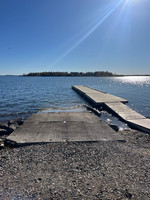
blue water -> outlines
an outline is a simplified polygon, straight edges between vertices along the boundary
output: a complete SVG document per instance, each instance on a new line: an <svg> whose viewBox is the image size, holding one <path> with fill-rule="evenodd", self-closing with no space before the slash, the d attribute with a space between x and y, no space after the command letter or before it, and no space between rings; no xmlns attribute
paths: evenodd
<svg viewBox="0 0 150 200"><path fill-rule="evenodd" d="M72 85L78 85L82 84L114 95L127 99L129 101L128 105L135 110L147 117L150 118L150 76L140 77L112 77L108 78L94 77L30 77L8 76L0 76L0 121L6 121L18 117L23 117L25 118L31 115L31 114L47 108L54 109L58 109L66 107L71 107L79 105L82 105L87 103L74 91L71 88Z"/></svg>

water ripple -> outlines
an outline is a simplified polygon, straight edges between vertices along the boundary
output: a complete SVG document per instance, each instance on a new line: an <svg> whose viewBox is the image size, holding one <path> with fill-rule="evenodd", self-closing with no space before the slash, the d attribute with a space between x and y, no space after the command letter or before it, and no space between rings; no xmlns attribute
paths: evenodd
<svg viewBox="0 0 150 200"><path fill-rule="evenodd" d="M146 116L150 116L150 78L149 76L123 77L99 78L101 77L34 77L4 76L0 76L0 121L8 120L15 116L21 116L26 117L40 110L50 108L50 109L70 107L80 105L87 104L87 102L71 89L71 85L86 85L93 88L127 99L130 103L128 105L137 111Z"/></svg>

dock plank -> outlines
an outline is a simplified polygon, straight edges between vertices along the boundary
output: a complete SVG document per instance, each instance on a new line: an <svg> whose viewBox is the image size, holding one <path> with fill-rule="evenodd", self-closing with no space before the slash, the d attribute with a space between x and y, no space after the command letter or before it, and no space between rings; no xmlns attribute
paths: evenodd
<svg viewBox="0 0 150 200"><path fill-rule="evenodd" d="M89 99L94 102L97 106L105 103L114 102L126 102L126 100L121 99L123 98L113 96L113 95L101 93L87 93L86 96L88 96Z"/></svg>
<svg viewBox="0 0 150 200"><path fill-rule="evenodd" d="M95 89L90 88L86 86L80 85L75 85L77 86L72 86L72 88L77 90L81 92L86 94L89 93L99 93L101 92Z"/></svg>
<svg viewBox="0 0 150 200"><path fill-rule="evenodd" d="M150 119L144 118L146 119L136 119L128 120L128 123L132 126L145 132L150 133Z"/></svg>
<svg viewBox="0 0 150 200"><path fill-rule="evenodd" d="M117 102L119 103L106 103L105 105L110 109L116 114L120 117L125 120L140 119L146 119L144 116L138 113L127 106L125 104L121 103Z"/></svg>

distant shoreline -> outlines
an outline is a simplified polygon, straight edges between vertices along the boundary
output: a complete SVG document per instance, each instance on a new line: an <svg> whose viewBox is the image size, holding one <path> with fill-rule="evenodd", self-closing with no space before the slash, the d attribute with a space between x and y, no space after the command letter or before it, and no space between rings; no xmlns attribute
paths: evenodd
<svg viewBox="0 0 150 200"><path fill-rule="evenodd" d="M84 76L89 77L89 76L96 77L102 77L111 76L115 76L118 74L113 74L112 72L104 71L98 71L94 72L34 72L22 75L25 76L65 76L69 77L67 76L72 77L86 77Z"/></svg>
<svg viewBox="0 0 150 200"><path fill-rule="evenodd" d="M143 75L122 75L106 71L97 71L95 72L33 72L26 74L20 75L23 76L35 76L50 77L118 77L133 76L150 76L150 75L147 74Z"/></svg>
<svg viewBox="0 0 150 200"><path fill-rule="evenodd" d="M148 74L142 75L144 74L140 75L120 75L116 74L110 75L97 76L91 75L92 76L88 75L82 75L84 76L78 75L29 75L30 73L29 74L17 75L0 75L0 77L3 76L11 76L9 77L13 76L26 77L130 77L134 76L132 77L136 76L134 77L139 76L150 76L150 74Z"/></svg>

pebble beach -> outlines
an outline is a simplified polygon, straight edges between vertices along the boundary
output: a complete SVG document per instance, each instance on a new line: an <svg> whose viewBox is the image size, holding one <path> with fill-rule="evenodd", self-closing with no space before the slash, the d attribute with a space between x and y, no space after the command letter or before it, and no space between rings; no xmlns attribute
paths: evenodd
<svg viewBox="0 0 150 200"><path fill-rule="evenodd" d="M0 199L3 200L22 200L33 199L37 200L60 199L70 199L114 200L119 199L150 200L150 135L134 130L129 131L124 131L118 132L124 137L124 141L94 142L75 142L53 143L49 143L33 144L21 146L10 146L8 145L0 150L0 158L1 162L0 167Z"/></svg>

